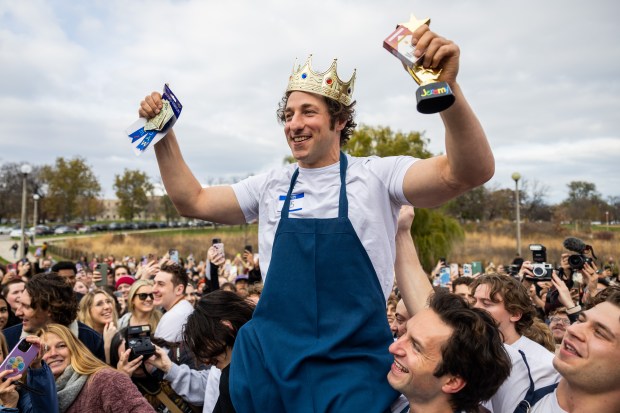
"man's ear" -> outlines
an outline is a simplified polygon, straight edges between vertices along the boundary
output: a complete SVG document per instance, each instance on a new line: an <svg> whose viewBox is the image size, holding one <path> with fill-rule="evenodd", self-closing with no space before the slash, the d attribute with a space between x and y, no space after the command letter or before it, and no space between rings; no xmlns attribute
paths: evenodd
<svg viewBox="0 0 620 413"><path fill-rule="evenodd" d="M180 284L175 287L175 295L180 296L181 296L185 294L185 287L182 285L184 284Z"/></svg>
<svg viewBox="0 0 620 413"><path fill-rule="evenodd" d="M442 386L442 390L444 393L451 394L457 393L465 387L466 381L462 377L458 376L452 376L450 375Z"/></svg>
<svg viewBox="0 0 620 413"><path fill-rule="evenodd" d="M336 120L335 125L335 130L337 131L341 131L345 128L347 121L348 120Z"/></svg>
<svg viewBox="0 0 620 413"><path fill-rule="evenodd" d="M510 320L511 322L515 322L515 323L520 320L522 316L522 312L516 312L512 314L511 313Z"/></svg>

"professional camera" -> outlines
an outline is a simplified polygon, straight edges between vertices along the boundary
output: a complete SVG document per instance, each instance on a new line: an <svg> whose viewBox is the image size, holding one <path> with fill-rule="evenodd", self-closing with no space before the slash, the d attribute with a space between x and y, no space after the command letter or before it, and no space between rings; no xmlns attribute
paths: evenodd
<svg viewBox="0 0 620 413"><path fill-rule="evenodd" d="M592 258L586 256L582 254L575 254L568 257L568 262L572 270L579 270L583 269L585 263L590 263L593 261Z"/></svg>
<svg viewBox="0 0 620 413"><path fill-rule="evenodd" d="M592 247L587 245L581 240L573 237L568 237L570 238L565 239L563 243L564 248L577 253L572 255L568 257L568 262L570 266L573 271L578 271L583 269L585 263L589 263L593 262L592 258L585 255L584 256L584 252L589 251L594 255L593 252Z"/></svg>
<svg viewBox="0 0 620 413"><path fill-rule="evenodd" d="M155 352L155 346L152 344L150 336L151 330L149 325L142 325L138 326L131 326L127 327L126 338L126 347L132 350L129 357L129 361L133 360L142 355L144 360L156 353Z"/></svg>
<svg viewBox="0 0 620 413"><path fill-rule="evenodd" d="M529 248L532 253L532 272L535 278L527 277L537 281L550 281L553 270L553 266L546 262L547 258L546 252L546 248L541 244L530 244Z"/></svg>

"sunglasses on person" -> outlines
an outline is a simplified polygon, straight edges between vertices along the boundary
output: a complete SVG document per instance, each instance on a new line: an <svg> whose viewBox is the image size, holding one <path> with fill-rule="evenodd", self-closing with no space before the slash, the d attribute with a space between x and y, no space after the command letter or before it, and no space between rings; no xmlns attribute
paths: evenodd
<svg viewBox="0 0 620 413"><path fill-rule="evenodd" d="M135 295L142 301L146 301L147 298L149 298L152 300L154 300L154 296L153 293L139 293Z"/></svg>

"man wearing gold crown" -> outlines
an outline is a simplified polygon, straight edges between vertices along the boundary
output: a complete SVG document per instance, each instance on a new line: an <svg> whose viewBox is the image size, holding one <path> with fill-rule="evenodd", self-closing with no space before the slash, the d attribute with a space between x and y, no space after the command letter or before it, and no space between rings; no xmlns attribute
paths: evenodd
<svg viewBox="0 0 620 413"><path fill-rule="evenodd" d="M297 163L272 172L248 178L234 185L202 188L184 161L173 130L154 147L166 191L182 215L227 224L239 224L259 219L259 246L265 286L252 320L239 331L234 347L230 369L230 392L236 412L350 412L383 413L397 397L385 379L393 359L387 351L392 339L385 317L385 301L392 288L396 225L400 205L411 204L420 207L434 207L487 181L494 174L494 159L483 130L456 81L459 62L459 46L430 31L425 24L413 33L418 50L424 50L423 67L442 69L440 80L447 82L457 101L441 114L446 130L446 155L420 160L405 156L356 158L340 152L355 127L352 95L356 73L345 83L336 74L336 62L324 73L314 72L310 59L302 66L294 69L278 112L288 144ZM141 103L140 116L151 119L162 107L160 93L154 92Z"/></svg>

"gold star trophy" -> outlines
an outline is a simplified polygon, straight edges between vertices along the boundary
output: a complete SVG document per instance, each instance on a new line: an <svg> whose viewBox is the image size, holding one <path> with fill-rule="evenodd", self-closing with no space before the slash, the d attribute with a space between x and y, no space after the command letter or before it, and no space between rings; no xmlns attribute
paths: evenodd
<svg viewBox="0 0 620 413"><path fill-rule="evenodd" d="M422 66L423 55L418 58L414 57L415 47L412 43L413 32L419 27L425 24L430 24L430 19L418 20L412 13L409 22L399 24L396 28L383 42L383 46L401 61L407 71L413 78L420 87L416 90L417 106L417 110L421 113L428 114L440 112L450 107L454 103L455 98L447 82L439 81L439 77L441 73L441 69L427 69Z"/></svg>

